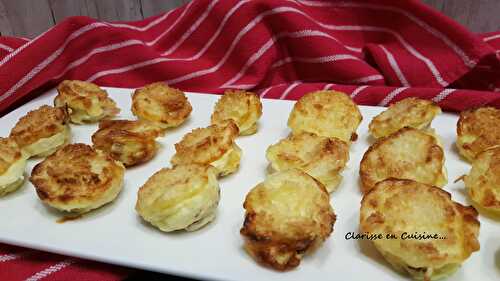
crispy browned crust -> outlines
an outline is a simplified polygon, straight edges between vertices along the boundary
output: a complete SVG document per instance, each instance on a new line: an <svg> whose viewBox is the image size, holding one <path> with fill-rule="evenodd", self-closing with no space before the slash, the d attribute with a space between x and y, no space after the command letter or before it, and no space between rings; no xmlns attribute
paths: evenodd
<svg viewBox="0 0 500 281"><path fill-rule="evenodd" d="M107 92L95 84L89 82L76 80L63 80L57 87L58 94L54 100L54 105L60 107L69 107L74 112L81 110L87 113L88 115L93 117L88 120L71 120L77 123L86 122L93 122L105 118L109 118L117 115L120 111L115 102L108 96ZM96 107L103 111L97 116L93 116L92 112L96 111Z"/></svg>
<svg viewBox="0 0 500 281"><path fill-rule="evenodd" d="M128 131L136 133L141 134L149 138L156 138L165 134L165 129L159 126L155 123L144 120L122 120L116 119L118 120L103 120L99 122L99 130L111 129Z"/></svg>
<svg viewBox="0 0 500 281"><path fill-rule="evenodd" d="M364 154L360 164L360 168L359 172L362 184L361 188L363 193L368 192L378 182L388 178L392 178L411 179L428 184L437 185L441 187L446 183L447 179L444 169L444 153L442 148L435 137L420 130L408 127L406 127L390 135L379 139L372 145L368 149ZM407 147L398 147L395 143L399 140L405 140L406 145L410 141L419 142L422 147L418 152L415 147L409 146L416 151L409 151ZM398 159L399 153L411 154L412 159ZM418 174L416 169L420 169Z"/></svg>
<svg viewBox="0 0 500 281"><path fill-rule="evenodd" d="M255 132L256 128L256 124L262 113L262 105L259 96L254 93L238 90L227 90L224 94L217 102L215 106L214 111L211 117L211 124L221 125L225 125L227 120L231 120L236 123L240 131L240 134L251 134Z"/></svg>
<svg viewBox="0 0 500 281"><path fill-rule="evenodd" d="M44 105L37 109L29 112L25 116L21 117L12 129L9 136L16 141L16 142L21 148L36 142L41 139L53 136L65 130L68 120L68 114L66 108L62 107L55 107Z"/></svg>
<svg viewBox="0 0 500 281"><path fill-rule="evenodd" d="M373 118L369 125L369 130L372 135L377 138L387 136L406 126L419 129L423 129L429 126L435 116L442 112L441 111L440 107L435 103L433 101L421 99L413 97L409 97L401 100L393 104L386 110Z"/></svg>
<svg viewBox="0 0 500 281"><path fill-rule="evenodd" d="M476 156L476 155L485 150L496 145L500 145L500 110L492 107L482 107L461 112L457 125L457 146L461 155L471 163Z"/></svg>
<svg viewBox="0 0 500 281"><path fill-rule="evenodd" d="M277 171L281 171L291 168L297 168L307 173L324 184L331 193L338 183L335 179L339 177L339 173L343 170L349 158L349 147L347 143L336 138L331 138L319 136L312 133L302 132L302 133L291 135L268 148L266 152L266 157L271 163L272 168ZM333 184L328 184L333 181L337 182L334 187Z"/></svg>
<svg viewBox="0 0 500 281"><path fill-rule="evenodd" d="M293 167L294 168L298 168L303 167L323 161L321 160L332 158L340 161L341 166L345 165L349 158L349 147L345 142L335 138L329 138L316 135L312 133L303 132L295 135L291 135L276 144L269 147L267 151L272 154L276 153L275 157L280 164L284 164L283 168L279 169L277 164L272 166L281 170Z"/></svg>
<svg viewBox="0 0 500 281"><path fill-rule="evenodd" d="M155 139L162 134L163 129L148 121L140 120L105 120L100 122L99 128L92 136L92 141L95 148L102 150L108 153L112 158L121 162L127 167L146 162L153 158L157 150L157 145Z"/></svg>
<svg viewBox="0 0 500 281"><path fill-rule="evenodd" d="M329 203L329 195L323 185L305 173L298 170L292 169L272 175L252 189L247 195L243 206L246 210L245 220L240 232L245 238L245 247L248 252L257 262L281 271L288 270L298 266L303 255L315 250L332 232L336 217Z"/></svg>
<svg viewBox="0 0 500 281"><path fill-rule="evenodd" d="M105 131L97 131L92 137L92 141L95 147L108 153L112 158L121 162L127 167L147 162L148 161L153 158L156 153L157 149L156 141L151 138L144 137L139 134L123 130L107 130Z"/></svg>
<svg viewBox="0 0 500 281"><path fill-rule="evenodd" d="M469 175L465 176L464 181L469 195L473 202L477 203L481 207L487 210L492 211L496 214L500 214L500 146L495 146L484 151L478 154L472 164L472 168Z"/></svg>
<svg viewBox="0 0 500 281"><path fill-rule="evenodd" d="M185 135L180 142L175 144L176 153L172 158L171 163L174 165L191 163L208 164L217 160L224 155L227 151L233 147L234 140L238 135L239 131L237 125L231 121L224 126L212 125L205 128L198 128Z"/></svg>
<svg viewBox="0 0 500 281"><path fill-rule="evenodd" d="M92 205L94 201L99 201L108 189L112 188L117 181L121 183L124 173L124 167L109 156L101 151L95 150L91 146L80 143L66 145L35 166L32 171L30 179L35 188L37 193L41 200L53 206L63 209L71 210L71 205L80 206L83 205ZM61 208L61 206L68 206L68 208Z"/></svg>
<svg viewBox="0 0 500 281"><path fill-rule="evenodd" d="M132 111L138 118L160 123L165 127L176 127L183 123L189 116L192 110L192 107L184 93L178 89L172 88L162 82L157 82L145 86L145 87L137 89L132 96Z"/></svg>
<svg viewBox="0 0 500 281"><path fill-rule="evenodd" d="M13 139L9 138L4 138L0 137L0 175L6 172L13 163L19 160L22 156L21 150L17 144Z"/></svg>
<svg viewBox="0 0 500 281"><path fill-rule="evenodd" d="M296 102L290 115L287 123L294 134L302 132L310 132L321 136L330 137L335 137L347 142L354 141L357 139L356 131L362 120L362 116L357 105L352 100L348 95L342 92L334 91L317 91L306 94Z"/></svg>
<svg viewBox="0 0 500 281"><path fill-rule="evenodd" d="M208 186L208 179L210 174L216 174L215 170L212 166L192 163L193 164L180 165L176 167L168 168L163 168L151 175L145 183L138 189L138 199L136 203L136 209L141 209L146 202L145 198L150 199L150 204L157 203L158 199L165 191L166 186L171 189L171 193L168 195L175 196L185 199L189 199L189 196L178 196L180 195L189 194L189 190L201 184L199 182L205 182ZM157 190L164 191L159 193L157 197L154 197Z"/></svg>
<svg viewBox="0 0 500 281"><path fill-rule="evenodd" d="M416 270L432 268L436 269L451 264L460 264L474 252L479 250L480 246L478 240L479 229L478 212L471 206L466 207L452 200L451 194L437 187L416 182L412 180L404 180L391 178L378 183L375 187L365 194L361 202L360 217L360 228L362 232L387 234L393 234L399 239L383 239L373 241L378 250L386 257L392 257L391 262L395 267L402 267L411 274ZM403 232L437 234L445 239L432 239L420 240L410 239L404 240L400 238ZM431 214L432 218L427 214Z"/></svg>

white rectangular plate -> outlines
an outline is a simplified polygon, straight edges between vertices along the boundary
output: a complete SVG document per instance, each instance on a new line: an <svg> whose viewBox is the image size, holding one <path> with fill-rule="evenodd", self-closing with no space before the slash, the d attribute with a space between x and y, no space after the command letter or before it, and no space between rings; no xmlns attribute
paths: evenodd
<svg viewBox="0 0 500 281"><path fill-rule="evenodd" d="M265 178L268 163L265 157L265 151L268 146L288 135L287 118L293 105L292 101L263 100L263 113L257 134L238 138L237 142L243 151L240 170L235 174L220 179L221 199L216 220L207 226L196 232L163 233L143 222L134 210L137 190L153 173L161 168L170 166L169 161L174 152L174 144L192 129L209 125L210 116L218 96L202 94L187 94L194 110L185 125L170 131L158 141L163 145L157 156L150 162L126 171L124 188L116 201L75 221L55 223L62 216L46 206L38 199L33 187L28 181L17 192L0 199L0 241L6 243L99 261L154 271L203 279L234 280L320 280L328 279L347 280L399 280L407 278L393 271L367 240L345 240L346 232L357 232L361 195L358 182L358 169L361 158L369 145L367 126L372 118L384 108L362 106L363 121L358 130L359 138L351 147L350 159L340 186L331 196L331 203L338 217L331 236L318 251L305 258L297 269L283 273L264 268L253 261L242 248L242 239L239 233L243 221L244 211L242 206L246 193ZM479 239L482 248L469 258L451 280L500 280L500 223L480 215L481 226ZM457 115L443 114L434 119L433 126L444 141L449 182L444 189L451 192L454 200L467 204L463 182L452 183L456 178L468 172L470 166L460 159L454 146ZM54 90L28 103L0 119L0 136L7 136L18 119L29 111L45 104L51 104L55 95ZM109 88L108 92L122 110L118 118L132 119L130 89ZM97 125L72 125L73 142L91 143L90 138ZM33 167L39 160L29 160L27 170L28 176Z"/></svg>

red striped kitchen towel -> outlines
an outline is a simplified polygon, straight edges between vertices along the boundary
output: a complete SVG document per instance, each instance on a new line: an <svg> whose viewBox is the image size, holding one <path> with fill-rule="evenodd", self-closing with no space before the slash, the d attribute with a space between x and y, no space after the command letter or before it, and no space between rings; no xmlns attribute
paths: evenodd
<svg viewBox="0 0 500 281"><path fill-rule="evenodd" d="M137 22L108 23L85 17L70 17L34 39L0 37L0 115L5 113L65 79L78 79L94 82L100 85L133 88L156 81L165 81L171 85L186 91L221 93L226 89L235 88L252 90L267 98L296 99L307 92L320 89L337 89L349 93L357 103L368 105L386 105L408 96L416 96L436 101L444 110L457 111L481 105L500 106L500 32L479 35L470 32L459 24L417 1L368 0L364 1L220 0L195 0L180 8ZM0 244L0 280L37 279L52 280L115 280L124 276L120 268L101 266L75 259L33 252Z"/></svg>

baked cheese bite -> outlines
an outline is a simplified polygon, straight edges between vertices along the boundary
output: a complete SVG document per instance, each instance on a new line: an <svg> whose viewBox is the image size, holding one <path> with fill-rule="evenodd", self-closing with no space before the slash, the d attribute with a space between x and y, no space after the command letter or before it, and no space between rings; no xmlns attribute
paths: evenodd
<svg viewBox="0 0 500 281"><path fill-rule="evenodd" d="M220 191L217 179L217 173L216 169L209 165L195 164L188 164L184 165L179 165L172 168L164 168L152 175L139 190L135 209L142 218L161 230L161 231L168 232L179 230L194 231L204 226L214 220L220 196Z"/></svg>
<svg viewBox="0 0 500 281"><path fill-rule="evenodd" d="M156 138L163 134L163 129L151 122L143 120L104 120L99 123L99 128L92 136L92 140L94 147L108 153L112 158L121 162L127 167L146 162L152 159L155 155L158 149Z"/></svg>
<svg viewBox="0 0 500 281"><path fill-rule="evenodd" d="M61 211L76 213L84 213L97 208L114 200L118 195L122 189L125 168L120 162L113 159L105 152L97 150L86 144L78 143L64 146L35 166L32 171L30 181L34 186L39 197L44 203L52 207Z"/></svg>
<svg viewBox="0 0 500 281"><path fill-rule="evenodd" d="M442 146L438 138L430 132L406 127L386 137L378 139L365 153L360 164L360 174L362 186L362 191L365 193L374 187L376 183L384 180L390 178L411 179L420 182L441 187L447 183L447 175L445 165L444 167L445 158Z"/></svg>
<svg viewBox="0 0 500 281"><path fill-rule="evenodd" d="M55 107L44 105L39 108L29 112L19 120L10 132L10 138L14 139L19 146L28 157L43 157L49 155L62 146L70 142L71 136L67 110L63 107Z"/></svg>
<svg viewBox="0 0 500 281"><path fill-rule="evenodd" d="M457 125L457 138L456 145L460 154L468 161L472 162L476 156L476 155L489 148L500 144L500 110L492 107L482 107L480 108L474 109L461 112Z"/></svg>
<svg viewBox="0 0 500 281"><path fill-rule="evenodd" d="M440 107L432 101L411 97L399 101L391 105L384 111L372 119L369 125L369 132L376 138L385 137L395 132L404 127L410 127L418 129L424 129L428 128L433 119L439 114L442 113Z"/></svg>
<svg viewBox="0 0 500 281"><path fill-rule="evenodd" d="M339 184L342 178L341 173L349 159L349 147L347 143L338 139L319 136L311 133L304 132L292 135L267 148L266 156L270 163L273 171L281 171L293 168L296 168L305 172L319 181L325 186L328 192L334 191Z"/></svg>
<svg viewBox="0 0 500 281"><path fill-rule="evenodd" d="M180 142L175 144L176 152L171 160L172 165L177 165L190 163L194 163L211 165L217 169L219 175L222 176L235 172L239 167L241 155L241 150L234 141L238 134L238 128L234 122L230 121L224 126L212 125L208 127L195 129L184 136Z"/></svg>
<svg viewBox="0 0 500 281"><path fill-rule="evenodd" d="M449 193L437 187L409 180L388 179L379 183L363 197L360 210L360 230L364 233L380 233L383 239L375 239L371 241L377 249L392 266L398 271L409 274L414 280L436 280L452 275L472 253L479 250L480 246L478 240L480 224L477 218L478 214L473 207L467 207L453 201ZM386 235L394 235L392 239L386 239Z"/></svg>
<svg viewBox="0 0 500 281"><path fill-rule="evenodd" d="M10 138L0 138L0 196L3 196L18 189L24 182L24 172L26 165L26 158L23 154L20 148L14 140Z"/></svg>
<svg viewBox="0 0 500 281"><path fill-rule="evenodd" d="M176 127L182 124L189 116L192 110L192 107L184 93L178 89L172 88L162 82L157 82L145 86L136 90L132 97L132 107L131 109L134 115L141 119L158 123L158 124L164 128Z"/></svg>
<svg viewBox="0 0 500 281"><path fill-rule="evenodd" d="M483 209L497 216L500 216L500 146L495 146L484 151L478 154L472 163L472 167L469 174L463 178L470 198L480 210Z"/></svg>
<svg viewBox="0 0 500 281"><path fill-rule="evenodd" d="M54 98L54 105L57 107L68 107L71 122L76 124L91 123L97 122L102 119L110 118L118 114L120 111L115 102L108 96L107 92L95 84L88 82L76 80L65 80L57 86L58 95Z"/></svg>
<svg viewBox="0 0 500 281"><path fill-rule="evenodd" d="M256 133L257 129L257 122L262 114L262 105L259 96L253 93L239 90L227 90L220 98L216 104L211 119L211 124L220 125L225 125L228 120L232 120L239 128L240 135L250 135Z"/></svg>
<svg viewBox="0 0 500 281"><path fill-rule="evenodd" d="M334 91L315 91L307 94L300 98L295 104L288 120L288 125L291 129L293 134L297 134L303 132L308 132L327 137L334 137L349 143L357 139L356 131L362 120L362 116L357 105L352 100L348 95L342 92Z"/></svg>
<svg viewBox="0 0 500 281"><path fill-rule="evenodd" d="M244 224L240 231L245 240L245 249L257 262L281 271L298 267L303 256L310 253L320 246L332 233L336 217L329 201L329 195L324 186L309 175L297 169L292 169L276 173L270 176L263 182L254 187L247 195L243 206L246 210Z"/></svg>

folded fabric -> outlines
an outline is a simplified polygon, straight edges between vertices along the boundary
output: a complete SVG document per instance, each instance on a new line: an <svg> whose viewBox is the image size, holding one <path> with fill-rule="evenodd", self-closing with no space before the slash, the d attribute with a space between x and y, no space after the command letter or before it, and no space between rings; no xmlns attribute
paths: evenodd
<svg viewBox="0 0 500 281"><path fill-rule="evenodd" d="M38 280L63 281L72 280L76 281L81 280L93 280L108 281L121 280L131 274L132 270L125 268L64 256L46 253L29 249L2 244L0 244L0 280L7 280L11 281L22 280L27 280L34 281Z"/></svg>
<svg viewBox="0 0 500 281"><path fill-rule="evenodd" d="M21 103L65 79L77 79L91 81L101 85L123 87L138 87L154 81L164 81L175 87L188 91L220 93L229 88L240 88L254 90L265 89L274 85L295 82L302 83L321 82L350 85L371 85L401 87L471 89L485 91L494 91L500 88L500 62L496 50L500 48L498 33L481 38L443 15L416 1L266 1L194 0L185 6L167 13L141 21L125 23L108 23L85 17L71 17L32 40L2 37L0 41L3 47L0 54L0 112L17 102ZM498 105L497 95L473 92L454 92L445 98L444 110L454 110L482 104ZM384 104L399 99L392 91L369 98L371 104ZM399 89L397 93L405 93L405 89Z"/></svg>
<svg viewBox="0 0 500 281"><path fill-rule="evenodd" d="M34 39L0 37L0 114L4 114L65 79L76 79L90 81L102 86L135 88L157 81L164 81L174 87L187 91L221 94L226 89L244 89L254 91L265 98L296 99L308 92L321 89L341 90L351 95L358 104L384 106L408 96L414 96L434 100L445 110L458 111L483 105L500 106L500 32L477 35L436 11L416 1L375 0L371 1L213 0L195 0L180 8L138 22L116 23L103 22L87 17L70 17ZM100 280L116 280L124 276L113 272L119 268L99 270L80 260L28 251L29 259L19 253L19 249L0 244L3 250L0 254L0 280L18 280L44 272L53 273L42 275L48 280L78 280L91 279L86 274L98 272ZM81 272L66 277L63 272Z"/></svg>

